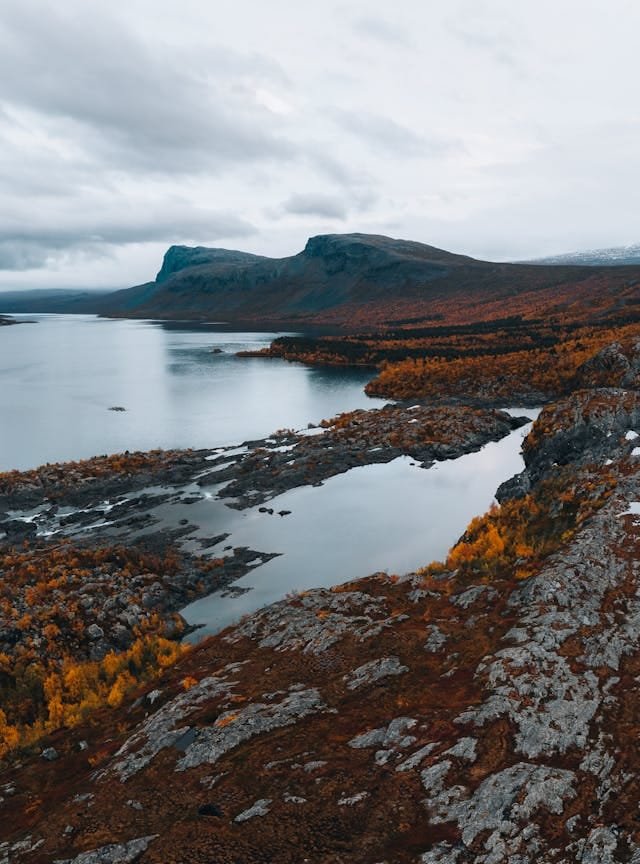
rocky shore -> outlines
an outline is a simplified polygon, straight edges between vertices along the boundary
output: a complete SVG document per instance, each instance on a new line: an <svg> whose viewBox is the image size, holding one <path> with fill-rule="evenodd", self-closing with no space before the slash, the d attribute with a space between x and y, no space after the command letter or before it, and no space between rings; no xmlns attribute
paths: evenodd
<svg viewBox="0 0 640 864"><path fill-rule="evenodd" d="M225 452L211 461L212 472L197 479L198 486L225 483L218 495L228 500L230 506L240 509L263 503L287 490L303 485L317 485L328 478L360 466L390 462L402 455L409 455L427 469L436 461L456 458L479 449L490 441L498 440L528 422L527 417L513 417L502 411L464 406L437 406L418 404L387 405L380 409L356 410L323 422L321 426L300 432L285 429L264 440L245 442L246 451L230 463Z"/></svg>
<svg viewBox="0 0 640 864"><path fill-rule="evenodd" d="M263 515L287 516L289 511L269 507L270 499L303 484L314 485L354 467L390 461L405 453L427 468L437 459L452 459L502 437L527 421L502 412L457 406L446 408L413 404L347 413L300 432L281 430L268 438L215 450L127 453L0 475L0 662L28 679L30 666L43 651L47 659L36 674L40 683L29 699L45 708L45 676L70 663L102 663L111 653L132 650L140 639L156 636L178 639L189 630L179 611L195 600L217 591L234 595L249 590L234 583L280 554L281 549L254 549L236 542L227 529L230 515L241 509L259 508ZM0 691L12 707L18 687L0 678Z"/></svg>
<svg viewBox="0 0 640 864"><path fill-rule="evenodd" d="M610 864L640 861L637 713L640 673L637 560L640 553L640 468L638 395L627 390L586 390L543 410L526 443L526 477L502 490L503 507L474 522L445 562L399 578L382 573L339 587L306 592L268 607L195 648L129 705L103 715L100 725L59 731L46 742L59 757L49 762L34 754L0 775L5 859L23 862L211 862L385 862L389 864L508 864L534 862ZM522 561L531 562L526 579Z"/></svg>

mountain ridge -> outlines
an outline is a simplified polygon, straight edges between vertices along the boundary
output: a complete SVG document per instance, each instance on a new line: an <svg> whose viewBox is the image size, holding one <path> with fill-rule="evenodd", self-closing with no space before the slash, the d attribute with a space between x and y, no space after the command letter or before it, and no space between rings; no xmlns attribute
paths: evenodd
<svg viewBox="0 0 640 864"><path fill-rule="evenodd" d="M108 316L199 319L252 322L268 321L277 323L330 324L343 329L355 325L385 324L408 317L427 318L437 305L448 307L448 314L459 314L464 306L474 309L467 314L476 320L496 315L484 307L496 302L510 303L514 297L531 293L530 305L550 305L554 292L571 296L587 281L601 278L607 290L616 294L625 286L627 271L617 267L599 268L482 261L417 242L364 233L313 235L299 253L281 258L271 258L233 250L178 246L169 247L156 280L116 292L98 301L95 311ZM603 286L592 285L589 292L599 292ZM633 277L640 278L639 264Z"/></svg>
<svg viewBox="0 0 640 864"><path fill-rule="evenodd" d="M418 242L371 234L320 234L309 238L301 252L278 259L225 248L169 246L154 281L99 295L83 294L67 296L0 297L0 311L93 313L105 316L173 320L214 321L257 327L331 327L343 331L438 320L448 324L465 324L517 315L558 317L608 315L639 302L640 262L627 266L612 264L522 262L518 263L483 261Z"/></svg>

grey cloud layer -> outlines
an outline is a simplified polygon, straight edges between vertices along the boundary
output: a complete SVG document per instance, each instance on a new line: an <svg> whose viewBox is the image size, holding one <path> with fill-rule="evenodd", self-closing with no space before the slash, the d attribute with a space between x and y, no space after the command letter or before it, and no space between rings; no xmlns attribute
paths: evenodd
<svg viewBox="0 0 640 864"><path fill-rule="evenodd" d="M280 135L273 117L250 96L247 88L256 80L287 80L276 63L256 54L246 56L219 45L213 54L198 46L188 51L151 51L116 21L102 15L97 21L89 5L70 3L59 5L27 2L24 6L9 8L0 21L0 97L9 105L24 107L68 124L58 129L80 144L97 151L115 167L177 170L205 166L219 170L226 162L291 157L291 145Z"/></svg>
<svg viewBox="0 0 640 864"><path fill-rule="evenodd" d="M265 254L284 255L299 250L310 233L357 230L396 234L480 257L523 258L583 246L638 242L633 216L640 179L640 126L634 116L640 7L625 0L615 0L616 15L604 0L513 4L512 0L451 0L444 4L405 0L391 9L383 0L330 0L322 6L285 0L219 0L135 0L109 4L99 0L3 0L0 18L0 289L18 284L143 282L154 270L163 245L172 242L232 244Z"/></svg>

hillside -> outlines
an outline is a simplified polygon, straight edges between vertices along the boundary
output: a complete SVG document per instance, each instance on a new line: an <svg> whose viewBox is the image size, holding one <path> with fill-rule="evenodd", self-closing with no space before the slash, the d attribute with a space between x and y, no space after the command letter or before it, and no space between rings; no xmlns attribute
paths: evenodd
<svg viewBox="0 0 640 864"><path fill-rule="evenodd" d="M88 291L69 289L25 289L0 292L0 313L85 313L91 313L102 298L113 292L103 290Z"/></svg>
<svg viewBox="0 0 640 864"><path fill-rule="evenodd" d="M0 777L0 860L45 864L53 860L85 864L209 862L357 864L504 864L529 861L604 864L640 860L637 812L639 767L637 706L640 659L638 616L639 473L636 446L640 402L636 391L599 388L580 390L544 410L525 443L525 471L498 491L503 505L474 520L444 562L401 577L384 573L330 589L308 591L266 608L178 658L161 677L124 697L120 691L87 719L70 722L8 764ZM86 666L69 666L64 681L47 685L53 706L82 689ZM121 661L134 669L141 649L134 648ZM111 654L104 663L126 677Z"/></svg>
<svg viewBox="0 0 640 864"><path fill-rule="evenodd" d="M483 262L420 243L367 234L323 235L310 238L301 253L277 260L221 249L170 247L155 281L113 293L96 304L95 311L111 316L201 319L266 323L324 324L347 328L439 321L458 323L496 318L514 314L565 313L568 306L579 304L581 312L590 304L609 310L637 301L640 268L564 267Z"/></svg>

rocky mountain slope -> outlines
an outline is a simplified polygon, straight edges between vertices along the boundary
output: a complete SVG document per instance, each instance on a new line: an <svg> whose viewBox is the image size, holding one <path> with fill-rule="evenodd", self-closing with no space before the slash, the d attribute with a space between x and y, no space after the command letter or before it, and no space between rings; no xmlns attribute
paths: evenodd
<svg viewBox="0 0 640 864"><path fill-rule="evenodd" d="M610 293L616 298L627 290L629 280L640 279L640 266L627 272L618 268L552 267L482 262L420 243L367 234L336 234L311 237L302 252L287 258L273 259L222 249L170 247L155 281L114 293L96 302L92 310L105 315L160 318L209 319L258 324L288 323L302 325L320 324L353 329L357 325L380 325L401 321L437 321L466 315L472 321L492 319L515 311L548 309Z"/></svg>
<svg viewBox="0 0 640 864"><path fill-rule="evenodd" d="M473 521L446 561L405 576L382 574L329 590L310 591L270 606L195 648L131 702L99 714L92 723L58 731L0 776L1 860L41 864L55 860L84 864L111 862L332 862L456 864L640 862L638 711L640 668L640 589L637 563L640 545L640 395L627 389L582 389L544 409L525 444L525 473L501 489L502 506Z"/></svg>

